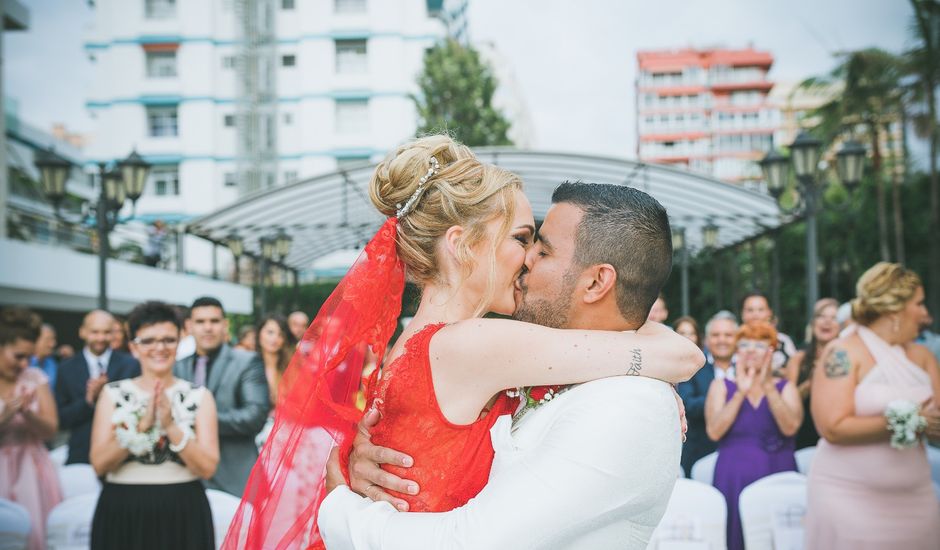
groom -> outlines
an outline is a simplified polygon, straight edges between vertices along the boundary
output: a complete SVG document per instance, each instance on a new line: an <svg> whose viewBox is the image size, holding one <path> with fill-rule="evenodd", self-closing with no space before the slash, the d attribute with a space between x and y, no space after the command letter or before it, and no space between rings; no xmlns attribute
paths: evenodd
<svg viewBox="0 0 940 550"><path fill-rule="evenodd" d="M446 513L399 513L383 499L402 504L379 487L405 492L413 484L378 469L377 462L411 465L405 455L369 444L366 424L362 429L351 458L352 485L379 502L358 496L343 484L332 491L320 507L318 523L328 549L553 548L577 549L644 548L663 514L678 474L681 445L679 413L671 386L648 378L625 376L599 380L572 387L517 420L510 434L509 417L501 418L491 431L496 455L487 487L465 506ZM527 272L519 279L515 319L559 328L631 331L642 325L670 272L672 259L671 234L666 210L652 197L636 189L614 185L566 183L555 189L550 208L526 259ZM344 483L332 467L327 483Z"/></svg>

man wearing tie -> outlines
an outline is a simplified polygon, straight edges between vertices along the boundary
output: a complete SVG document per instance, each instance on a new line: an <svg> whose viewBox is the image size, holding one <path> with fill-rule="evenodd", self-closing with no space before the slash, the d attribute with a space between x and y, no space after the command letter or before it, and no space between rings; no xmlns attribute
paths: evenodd
<svg viewBox="0 0 940 550"><path fill-rule="evenodd" d="M92 421L95 405L102 388L106 383L140 375L139 363L128 353L110 349L111 334L114 317L106 311L94 310L86 315L80 328L79 336L86 343L81 352L66 361L59 367L55 385L55 396L58 412L60 429L70 430L68 459L65 464L88 463Z"/></svg>
<svg viewBox="0 0 940 550"><path fill-rule="evenodd" d="M187 322L188 330L195 337L196 353L177 361L173 374L198 386L205 386L215 397L218 413L220 461L214 477L208 481L208 487L222 490L237 496L241 496L251 470L259 454L254 439L265 423L270 407L267 385L262 360L255 354L228 346L229 326L221 303L215 298L201 297L192 304Z"/></svg>

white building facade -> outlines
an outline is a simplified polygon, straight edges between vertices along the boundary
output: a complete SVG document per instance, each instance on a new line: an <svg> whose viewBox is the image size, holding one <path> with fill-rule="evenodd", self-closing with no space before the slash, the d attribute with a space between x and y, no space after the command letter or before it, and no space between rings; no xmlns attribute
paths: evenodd
<svg viewBox="0 0 940 550"><path fill-rule="evenodd" d="M262 190L336 169L347 163L375 160L415 133L416 112L411 95L417 91L416 78L421 70L424 51L445 35L445 25L430 13L426 0L207 0L180 2L173 0L96 0L96 25L86 43L86 51L95 60L98 73L86 103L98 123L93 142L85 153L92 162L122 159L134 148L154 167L137 212L145 219L161 218L173 224L221 208L246 193L239 181L239 139L246 139L241 127L239 66L244 50L242 9L262 7L263 25L273 31L273 53L260 62L270 64L254 71L269 80L261 87L274 92L260 133L275 152L272 167L259 184ZM207 243L187 252L187 265L198 264Z"/></svg>

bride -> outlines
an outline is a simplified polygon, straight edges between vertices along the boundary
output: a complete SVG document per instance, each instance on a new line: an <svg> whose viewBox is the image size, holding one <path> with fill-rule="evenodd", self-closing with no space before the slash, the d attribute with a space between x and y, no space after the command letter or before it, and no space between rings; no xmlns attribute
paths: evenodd
<svg viewBox="0 0 940 550"><path fill-rule="evenodd" d="M282 383L274 429L250 477L244 499L223 548L291 548L320 543L313 521L323 497L325 461L335 441L344 460L360 413L352 405L361 367L361 343L367 343L385 366L368 384L368 407L378 409L383 419L372 435L373 443L402 450L415 458L408 476L421 485L420 495L401 495L412 511L446 511L460 506L476 495L486 483L494 455L488 431L499 416L513 412L519 403L504 390L527 386L568 384L625 374L643 375L674 383L688 379L704 362L696 345L657 324L648 324L635 333L553 329L513 320L481 318L487 312L510 316L514 309L526 251L535 239L535 220L518 175L478 161L468 149L445 136L429 136L402 146L378 166L369 185L372 202L388 219L314 320ZM416 315L382 362L382 355L398 320L405 274L423 290Z"/></svg>

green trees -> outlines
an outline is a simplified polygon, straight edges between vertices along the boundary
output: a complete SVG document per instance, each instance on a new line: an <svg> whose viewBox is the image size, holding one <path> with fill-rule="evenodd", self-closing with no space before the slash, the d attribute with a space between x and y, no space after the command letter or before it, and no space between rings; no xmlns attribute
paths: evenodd
<svg viewBox="0 0 940 550"><path fill-rule="evenodd" d="M457 140L469 146L508 145L512 144L507 134L510 124L498 110L493 107L491 100L498 84L489 67L481 58L477 51L454 40L448 39L431 48L425 53L423 70L418 79L420 94L414 98L418 109L419 121L418 134L448 132Z"/></svg>

